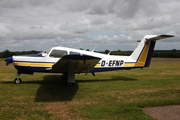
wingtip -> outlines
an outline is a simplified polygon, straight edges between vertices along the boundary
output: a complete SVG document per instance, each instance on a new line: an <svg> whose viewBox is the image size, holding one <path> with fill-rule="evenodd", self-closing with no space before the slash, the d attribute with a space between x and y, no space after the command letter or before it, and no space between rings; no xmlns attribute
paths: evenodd
<svg viewBox="0 0 180 120"><path fill-rule="evenodd" d="M159 36L166 37L176 37L173 35L166 35L164 34Z"/></svg>

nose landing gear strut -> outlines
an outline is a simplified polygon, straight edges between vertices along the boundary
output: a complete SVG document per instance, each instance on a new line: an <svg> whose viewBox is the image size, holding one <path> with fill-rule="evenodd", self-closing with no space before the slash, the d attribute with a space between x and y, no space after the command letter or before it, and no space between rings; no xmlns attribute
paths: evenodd
<svg viewBox="0 0 180 120"><path fill-rule="evenodd" d="M17 76L14 80L15 85L16 84L20 84L22 81L20 77L20 73L17 73Z"/></svg>

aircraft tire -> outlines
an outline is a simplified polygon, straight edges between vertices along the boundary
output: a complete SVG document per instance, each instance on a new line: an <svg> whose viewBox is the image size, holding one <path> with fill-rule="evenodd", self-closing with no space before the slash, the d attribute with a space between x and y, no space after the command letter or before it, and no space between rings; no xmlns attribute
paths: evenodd
<svg viewBox="0 0 180 120"><path fill-rule="evenodd" d="M20 84L22 82L21 78L15 78L14 81L15 84Z"/></svg>
<svg viewBox="0 0 180 120"><path fill-rule="evenodd" d="M62 74L61 78L62 80L66 80L67 78L67 74Z"/></svg>
<svg viewBox="0 0 180 120"><path fill-rule="evenodd" d="M74 86L74 83L68 82L66 82L66 87L70 87Z"/></svg>

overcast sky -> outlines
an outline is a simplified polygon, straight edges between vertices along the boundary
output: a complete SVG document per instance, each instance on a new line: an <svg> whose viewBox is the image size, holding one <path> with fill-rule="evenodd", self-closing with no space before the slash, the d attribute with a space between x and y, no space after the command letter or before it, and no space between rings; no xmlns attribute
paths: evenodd
<svg viewBox="0 0 180 120"><path fill-rule="evenodd" d="M151 34L168 34L175 35L175 37L157 42L155 49L160 50L168 49L169 50L176 49L180 50L180 0L0 0L0 51L3 51L7 49L13 51L20 50L18 51L27 50L45 50L55 46L64 46L76 48L90 49L103 50L107 49L112 50L134 50L138 43L136 41L143 38L144 35Z"/></svg>

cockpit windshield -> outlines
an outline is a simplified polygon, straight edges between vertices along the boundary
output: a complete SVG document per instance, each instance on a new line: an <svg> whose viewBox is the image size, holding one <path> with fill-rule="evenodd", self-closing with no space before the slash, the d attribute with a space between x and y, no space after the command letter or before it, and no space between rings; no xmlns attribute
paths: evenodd
<svg viewBox="0 0 180 120"><path fill-rule="evenodd" d="M49 53L51 49L50 49L43 51L37 54L40 56L45 56L49 54L47 53Z"/></svg>
<svg viewBox="0 0 180 120"><path fill-rule="evenodd" d="M53 49L49 56L52 57L56 58L60 58L65 55L67 55L67 51L61 50L59 50Z"/></svg>

